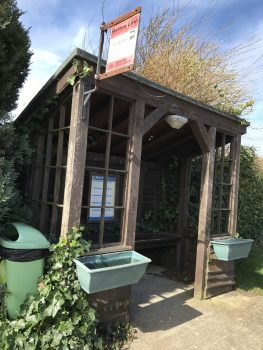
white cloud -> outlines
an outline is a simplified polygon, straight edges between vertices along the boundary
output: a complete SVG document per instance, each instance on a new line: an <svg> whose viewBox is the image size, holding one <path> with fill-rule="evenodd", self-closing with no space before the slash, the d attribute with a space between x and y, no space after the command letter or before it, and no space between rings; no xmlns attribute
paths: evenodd
<svg viewBox="0 0 263 350"><path fill-rule="evenodd" d="M87 29L82 22L75 19L67 26L60 27L62 26L51 25L44 29L42 26L35 28L32 38L32 44L35 44L29 75L20 92L17 110L12 112L15 117L18 116L30 101L74 49L74 48L79 47L91 50L96 47L98 29L94 26L90 24Z"/></svg>
<svg viewBox="0 0 263 350"><path fill-rule="evenodd" d="M88 0L85 8L78 2L73 15L68 22L57 19L59 6L68 6L68 0L60 1L62 0L18 0L18 6L27 12L22 18L26 27L32 27L30 33L34 54L32 61L30 74L20 94L19 104L14 114L18 115L61 64L75 47L80 47L89 51L94 52L98 45L99 35L99 23L101 20L101 1L97 2ZM255 93L255 111L249 117L251 124L247 134L242 137L242 143L255 146L263 157L263 116L263 104L258 100L262 98L263 84L263 65L259 68L253 71L245 68L247 62L239 63L239 69L249 73L246 81L254 85ZM180 0L181 8L185 7L183 13L187 17L187 8L191 9L191 13L201 16L206 12L208 22L212 20L216 13L220 8L225 6L225 2L214 0L208 3L204 1L196 0ZM263 21L252 33L246 32L239 38L240 42L247 42L249 38L252 34L261 39L261 43L257 46L255 51L249 53L250 58L247 60L251 62L263 52ZM117 8L122 9L132 2L116 0L114 7L110 2L105 2L105 14L108 16L107 20L114 18L114 15L119 14ZM232 47L239 42L234 42L227 37L226 33L221 32L225 42ZM172 1L162 1L163 6L172 4ZM228 3L238 3L238 0L229 0ZM142 6L146 5L148 1L142 1ZM149 6L153 6L152 1ZM174 1L176 7L177 1Z"/></svg>
<svg viewBox="0 0 263 350"><path fill-rule="evenodd" d="M60 56L49 51L41 49L33 49L34 54L32 60L30 73L23 87L20 92L18 106L16 110L12 113L15 117L19 115L26 106L42 87L63 61Z"/></svg>

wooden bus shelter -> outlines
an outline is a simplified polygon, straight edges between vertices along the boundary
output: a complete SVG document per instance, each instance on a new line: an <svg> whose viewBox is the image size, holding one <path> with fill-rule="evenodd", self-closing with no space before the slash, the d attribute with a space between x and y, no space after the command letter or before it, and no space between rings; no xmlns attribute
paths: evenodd
<svg viewBox="0 0 263 350"><path fill-rule="evenodd" d="M76 49L28 105L15 122L29 128L35 147L35 155L28 178L27 191L31 198L34 211L34 225L55 239L60 235L65 235L74 226L85 225L88 237L93 240L92 251L107 252L140 249L175 245L177 254L174 263L175 268L182 269L184 264L191 263L195 270L195 298L203 299L230 290L234 283L234 266L232 262L223 262L216 259L210 246L211 237L223 237L234 234L236 230L239 176L240 136L246 132L246 128L237 117L228 115L212 107L150 81L134 73L127 73L97 82L91 97L87 92L95 86L93 77L77 81L72 88L66 81L77 70L72 63L74 59L85 60L95 68L96 57L80 49ZM175 231L152 237L148 241L136 234L136 226L145 212L159 203L161 175L173 157L177 157L180 165L178 211L178 220ZM202 160L198 225L192 229L188 227L191 181L191 164L193 158ZM172 128L165 120L166 115L178 115L187 118L187 123L179 129ZM213 199L216 195L218 200L216 208ZM215 181L214 171L219 174ZM101 198L96 202L96 195Z"/></svg>

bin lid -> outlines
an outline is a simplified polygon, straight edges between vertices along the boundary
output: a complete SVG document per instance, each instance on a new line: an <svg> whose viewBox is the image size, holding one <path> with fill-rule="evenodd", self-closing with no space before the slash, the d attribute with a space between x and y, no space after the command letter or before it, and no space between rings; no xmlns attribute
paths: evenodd
<svg viewBox="0 0 263 350"><path fill-rule="evenodd" d="M47 249L50 245L50 244L43 234L38 230L29 225L22 223L17 222L13 222L6 225L3 233L1 233L0 240L0 245L6 248L13 249Z"/></svg>

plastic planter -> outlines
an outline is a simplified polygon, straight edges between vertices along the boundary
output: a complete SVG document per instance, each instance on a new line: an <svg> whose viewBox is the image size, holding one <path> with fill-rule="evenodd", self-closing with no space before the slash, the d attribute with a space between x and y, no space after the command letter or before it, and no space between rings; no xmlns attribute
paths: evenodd
<svg viewBox="0 0 263 350"><path fill-rule="evenodd" d="M252 239L229 238L229 239L216 240L212 240L211 242L213 246L215 254L219 260L229 261L248 257L249 252L250 252L253 241Z"/></svg>
<svg viewBox="0 0 263 350"><path fill-rule="evenodd" d="M75 259L77 270L77 275L81 286L88 294L120 287L137 283L141 278L145 272L147 266L151 261L150 259L134 251L124 251L126 252L109 253L90 256L85 256Z"/></svg>

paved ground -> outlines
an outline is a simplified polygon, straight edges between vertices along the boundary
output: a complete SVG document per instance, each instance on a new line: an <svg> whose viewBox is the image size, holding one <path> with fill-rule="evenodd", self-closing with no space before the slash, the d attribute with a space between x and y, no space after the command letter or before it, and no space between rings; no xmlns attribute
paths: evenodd
<svg viewBox="0 0 263 350"><path fill-rule="evenodd" d="M228 293L202 302L197 301L192 298L194 288L174 281L170 278L165 277L165 270L152 265L142 281L133 287L132 324L138 329L137 338L130 346L130 350L191 350L195 349L204 350L263 350L263 297L235 292Z"/></svg>

